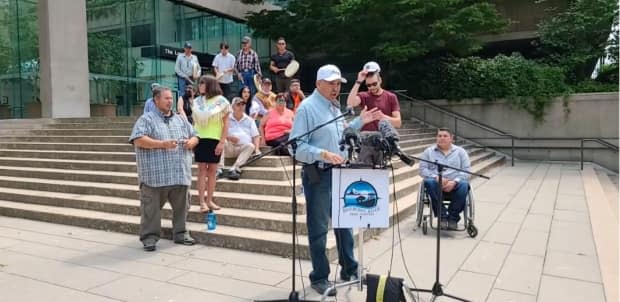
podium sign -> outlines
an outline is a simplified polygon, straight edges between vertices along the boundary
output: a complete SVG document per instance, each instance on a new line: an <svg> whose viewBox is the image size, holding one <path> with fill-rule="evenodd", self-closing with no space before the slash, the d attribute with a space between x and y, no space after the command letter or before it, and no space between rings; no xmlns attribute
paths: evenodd
<svg viewBox="0 0 620 302"><path fill-rule="evenodd" d="M381 169L362 169L332 168L332 224L333 228L385 228L389 227L389 171Z"/></svg>

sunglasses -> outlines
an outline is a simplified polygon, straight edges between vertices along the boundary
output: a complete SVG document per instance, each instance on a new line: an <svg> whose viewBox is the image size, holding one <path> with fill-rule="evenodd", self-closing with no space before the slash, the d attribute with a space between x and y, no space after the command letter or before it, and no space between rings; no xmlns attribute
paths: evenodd
<svg viewBox="0 0 620 302"><path fill-rule="evenodd" d="M366 86L370 88L371 87L377 86L378 84L378 82L373 82L375 83L366 83Z"/></svg>
<svg viewBox="0 0 620 302"><path fill-rule="evenodd" d="M240 102L235 104L238 106L244 106L248 103L244 102Z"/></svg>
<svg viewBox="0 0 620 302"><path fill-rule="evenodd" d="M286 43L278 42L280 43L276 43L279 45L286 45Z"/></svg>

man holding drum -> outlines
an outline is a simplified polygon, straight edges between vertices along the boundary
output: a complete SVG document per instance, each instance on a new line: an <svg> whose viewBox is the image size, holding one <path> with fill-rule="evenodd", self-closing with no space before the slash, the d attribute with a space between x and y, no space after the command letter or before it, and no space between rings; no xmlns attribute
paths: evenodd
<svg viewBox="0 0 620 302"><path fill-rule="evenodd" d="M295 60L294 54L290 51L286 49L286 42L284 38L280 36L276 42L277 52L271 55L270 69L275 75L275 93L281 93L285 92L289 86L290 82L289 76L293 76L295 72L294 71L292 75L286 76L285 71L291 62ZM298 65L296 62L294 64Z"/></svg>
<svg viewBox="0 0 620 302"><path fill-rule="evenodd" d="M183 93L185 89L186 84L192 84L200 77L201 71L197 56L192 54L192 46L190 42L185 42L184 47L184 52L178 55L175 64L175 72L177 77L178 83L178 92Z"/></svg>

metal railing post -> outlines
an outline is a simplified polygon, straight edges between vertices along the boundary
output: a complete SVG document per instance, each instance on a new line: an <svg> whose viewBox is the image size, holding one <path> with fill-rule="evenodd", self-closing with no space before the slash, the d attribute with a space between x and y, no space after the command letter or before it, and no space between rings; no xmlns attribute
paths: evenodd
<svg viewBox="0 0 620 302"><path fill-rule="evenodd" d="M580 169L583 170L584 166L584 139L581 139L580 144Z"/></svg>
<svg viewBox="0 0 620 302"><path fill-rule="evenodd" d="M456 143L458 137L457 124L457 119L458 118L454 117L454 139Z"/></svg>
<svg viewBox="0 0 620 302"><path fill-rule="evenodd" d="M515 150L514 141L514 136L511 136L511 166L514 166L514 148Z"/></svg>

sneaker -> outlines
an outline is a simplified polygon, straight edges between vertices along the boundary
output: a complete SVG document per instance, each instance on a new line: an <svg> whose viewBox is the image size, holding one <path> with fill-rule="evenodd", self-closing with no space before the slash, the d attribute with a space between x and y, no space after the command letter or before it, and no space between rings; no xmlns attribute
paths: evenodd
<svg viewBox="0 0 620 302"><path fill-rule="evenodd" d="M220 179L223 175L223 171L222 169L218 169L216 173L216 179Z"/></svg>
<svg viewBox="0 0 620 302"><path fill-rule="evenodd" d="M341 274L340 277L341 281L346 282L354 281L358 281L359 279L358 272L356 272L350 275L345 275Z"/></svg>
<svg viewBox="0 0 620 302"><path fill-rule="evenodd" d="M458 225L457 221L453 221L452 220L448 221L448 230L457 230L458 226Z"/></svg>
<svg viewBox="0 0 620 302"><path fill-rule="evenodd" d="M178 244L189 245L194 245L195 243L195 239L190 236L189 232L185 232L187 233L184 233L182 238L176 239L175 238L174 243Z"/></svg>
<svg viewBox="0 0 620 302"><path fill-rule="evenodd" d="M240 178L240 172L239 172L236 170L231 170L228 174L227 178L231 180L239 180Z"/></svg>
<svg viewBox="0 0 620 302"><path fill-rule="evenodd" d="M143 243L143 250L149 252L155 251L156 249L156 241L152 240L145 240Z"/></svg>
<svg viewBox="0 0 620 302"><path fill-rule="evenodd" d="M322 295L330 288L333 287L333 283L326 280L322 280L311 284L311 287L317 292ZM337 289L333 288L327 293L327 296L335 296L336 294L336 290Z"/></svg>

